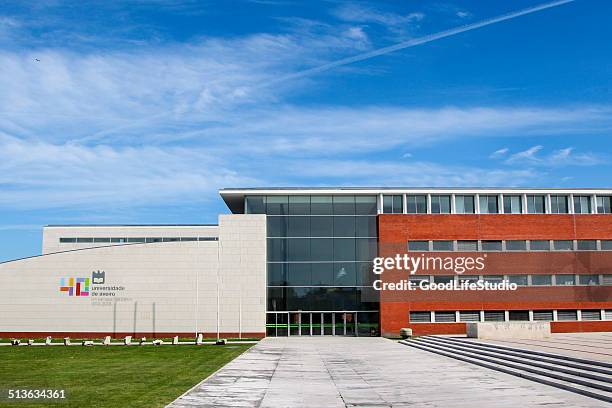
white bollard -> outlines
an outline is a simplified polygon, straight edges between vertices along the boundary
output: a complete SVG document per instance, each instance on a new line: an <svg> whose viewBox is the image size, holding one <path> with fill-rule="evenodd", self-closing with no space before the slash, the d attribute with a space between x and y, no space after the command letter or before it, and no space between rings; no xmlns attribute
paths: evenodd
<svg viewBox="0 0 612 408"><path fill-rule="evenodd" d="M111 344L111 336L105 336L104 340L103 341L103 345L107 346Z"/></svg>
<svg viewBox="0 0 612 408"><path fill-rule="evenodd" d="M70 339L69 337L65 337L64 340L64 345L66 346L70 346L71 342L70 344Z"/></svg>
<svg viewBox="0 0 612 408"><path fill-rule="evenodd" d="M200 345L203 344L203 335L202 333L198 333L196 340L196 345Z"/></svg>
<svg viewBox="0 0 612 408"><path fill-rule="evenodd" d="M174 336L173 339L172 344L174 345L178 345L179 343L179 336Z"/></svg>
<svg viewBox="0 0 612 408"><path fill-rule="evenodd" d="M124 343L124 345L129 345L131 344L132 336L125 336Z"/></svg>
<svg viewBox="0 0 612 408"><path fill-rule="evenodd" d="M47 336L45 341L45 345L51 345L52 339L52 337L51 336Z"/></svg>

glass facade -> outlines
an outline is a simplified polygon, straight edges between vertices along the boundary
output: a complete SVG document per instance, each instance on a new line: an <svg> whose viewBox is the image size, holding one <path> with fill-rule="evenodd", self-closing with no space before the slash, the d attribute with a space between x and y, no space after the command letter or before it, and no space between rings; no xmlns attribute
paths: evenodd
<svg viewBox="0 0 612 408"><path fill-rule="evenodd" d="M276 196L247 196L245 202L247 213L267 214L267 285L268 335L328 334L369 335L378 332L378 293L371 288L374 277L371 271L372 259L377 256L377 196L330 195L326 196L312 195Z"/></svg>

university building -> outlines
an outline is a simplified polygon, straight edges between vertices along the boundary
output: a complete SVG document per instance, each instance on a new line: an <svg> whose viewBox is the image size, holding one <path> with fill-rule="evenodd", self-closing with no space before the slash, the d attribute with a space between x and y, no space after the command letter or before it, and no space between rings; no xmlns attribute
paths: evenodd
<svg viewBox="0 0 612 408"><path fill-rule="evenodd" d="M411 327L416 334L465 333L466 321L550 321L553 332L612 331L612 189L300 188L221 189L229 214L220 215L218 225L104 225L48 226L43 229L43 255L0 263L0 336L65 336L140 335L156 337L206 335L236 337L344 335L348 336L397 335L402 327ZM399 255L434 260L431 266L411 273L393 268L373 274L373 259ZM421 283L433 284L507 281L515 285L515 291L421 290ZM404 281L416 284L416 290L374 290L375 285ZM480 258L483 268L442 268L442 260L463 266L468 258Z"/></svg>

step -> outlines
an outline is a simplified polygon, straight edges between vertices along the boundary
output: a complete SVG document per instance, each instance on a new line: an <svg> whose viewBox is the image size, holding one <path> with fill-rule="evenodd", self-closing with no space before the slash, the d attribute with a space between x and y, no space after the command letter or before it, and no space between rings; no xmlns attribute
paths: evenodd
<svg viewBox="0 0 612 408"><path fill-rule="evenodd" d="M419 339L433 339L436 341L452 344L461 345L466 347L496 352L502 352L505 354L528 358L536 358L532 353L525 353L520 349L516 349L522 351L513 351L497 348L494 344L492 348L489 344L475 341L465 341L450 339L445 337L433 336L424 336ZM575 368L608 375L612 375L612 370L607 369L598 365L582 363L576 363L569 361L563 356L552 358L554 357L545 357L537 355L538 361L545 362L557 365L562 365L568 367Z"/></svg>
<svg viewBox="0 0 612 408"><path fill-rule="evenodd" d="M612 403L612 393L599 390L595 390L591 388L565 381L553 379L547 376L530 373L500 365L483 361L477 358L463 356L418 344L414 341L407 341L403 340L398 343L411 347L441 355L501 372L558 388L596 399Z"/></svg>
<svg viewBox="0 0 612 408"><path fill-rule="evenodd" d="M589 367L581 367L577 369L573 369L565 368L563 365L556 362L547 362L540 359L536 360L533 356L515 356L519 353L512 352L511 356L508 352L496 350L484 350L470 347L462 344L450 343L429 338L420 338L418 341L424 342L459 350L501 359L508 361L519 363L563 373L585 378L587 378L606 383L612 384L612 376L608 375L602 375L592 371Z"/></svg>

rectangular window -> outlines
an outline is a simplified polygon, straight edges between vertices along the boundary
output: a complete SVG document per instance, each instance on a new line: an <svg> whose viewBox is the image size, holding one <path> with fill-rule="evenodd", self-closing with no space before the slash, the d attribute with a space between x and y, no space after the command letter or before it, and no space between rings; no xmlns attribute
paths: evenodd
<svg viewBox="0 0 612 408"><path fill-rule="evenodd" d="M578 240L577 243L577 250L589 251L593 251L597 250L597 241L595 240Z"/></svg>
<svg viewBox="0 0 612 408"><path fill-rule="evenodd" d="M77 239L75 238L60 238L59 241L61 243L76 243L77 241Z"/></svg>
<svg viewBox="0 0 612 408"><path fill-rule="evenodd" d="M409 317L410 315L410 322L413 323L427 322L431 322L431 313L427 311L425 312L413 312L411 311Z"/></svg>
<svg viewBox="0 0 612 408"><path fill-rule="evenodd" d="M110 243L110 238L94 238L94 243Z"/></svg>
<svg viewBox="0 0 612 408"><path fill-rule="evenodd" d="M269 215L288 215L288 196L266 196L266 213Z"/></svg>
<svg viewBox="0 0 612 408"><path fill-rule="evenodd" d="M592 321L601 320L601 311L599 310L582 310L581 313L581 320L586 321Z"/></svg>
<svg viewBox="0 0 612 408"><path fill-rule="evenodd" d="M454 275L441 275L435 276L434 274L434 283L438 284L439 283L445 284L454 281Z"/></svg>
<svg viewBox="0 0 612 408"><path fill-rule="evenodd" d="M458 240L457 243L457 251L473 252L478 251L478 241L462 240Z"/></svg>
<svg viewBox="0 0 612 408"><path fill-rule="evenodd" d="M517 284L519 286L528 286L528 275L509 275L508 278L509 282Z"/></svg>
<svg viewBox="0 0 612 408"><path fill-rule="evenodd" d="M522 197L517 195L512 195L506 196L505 194L504 199L504 213L509 214L522 214Z"/></svg>
<svg viewBox="0 0 612 408"><path fill-rule="evenodd" d="M533 251L549 251L550 249L550 241L546 240L531 240L530 243L530 250Z"/></svg>
<svg viewBox="0 0 612 408"><path fill-rule="evenodd" d="M561 286L571 286L575 285L575 276L572 274L558 274L560 275L555 275L556 283L556 285Z"/></svg>
<svg viewBox="0 0 612 408"><path fill-rule="evenodd" d="M351 238L339 238L334 240L334 261L354 261L356 256L355 245L355 239Z"/></svg>
<svg viewBox="0 0 612 408"><path fill-rule="evenodd" d="M289 214L294 215L310 215L310 196L289 196Z"/></svg>
<svg viewBox="0 0 612 408"><path fill-rule="evenodd" d="M455 195L455 210L457 214L474 214L474 196L470 195Z"/></svg>
<svg viewBox="0 0 612 408"><path fill-rule="evenodd" d="M612 205L612 197L610 196L597 196L597 213L604 213L608 214L612 212L611 203Z"/></svg>
<svg viewBox="0 0 612 408"><path fill-rule="evenodd" d="M334 216L333 219L334 237L355 237L356 231L355 217L349 216Z"/></svg>
<svg viewBox="0 0 612 408"><path fill-rule="evenodd" d="M504 311L484 311L484 321L505 321L505 315Z"/></svg>
<svg viewBox="0 0 612 408"><path fill-rule="evenodd" d="M604 274L602 277L602 285L608 286L612 286L612 274Z"/></svg>
<svg viewBox="0 0 612 408"><path fill-rule="evenodd" d="M599 285L599 275L594 274L590 274L588 275L578 275L578 281L579 285Z"/></svg>
<svg viewBox="0 0 612 408"><path fill-rule="evenodd" d="M383 195L383 213L388 214L399 214L403 213L403 195Z"/></svg>
<svg viewBox="0 0 612 408"><path fill-rule="evenodd" d="M507 240L506 243L506 250L509 251L526 251L527 247L527 243L526 240Z"/></svg>
<svg viewBox="0 0 612 408"><path fill-rule="evenodd" d="M311 215L329 215L333 214L333 205L331 196L311 196Z"/></svg>
<svg viewBox="0 0 612 408"><path fill-rule="evenodd" d="M427 213L427 197L424 195L407 195L407 213L412 214L423 214Z"/></svg>
<svg viewBox="0 0 612 408"><path fill-rule="evenodd" d="M196 237L182 237L180 238L181 242L191 242L198 241L198 238Z"/></svg>
<svg viewBox="0 0 612 408"><path fill-rule="evenodd" d="M429 241L409 241L408 244L408 250L411 251L429 251Z"/></svg>
<svg viewBox="0 0 612 408"><path fill-rule="evenodd" d="M432 242L433 246L433 251L453 251L453 247L454 245L453 241L447 240L436 240Z"/></svg>
<svg viewBox="0 0 612 408"><path fill-rule="evenodd" d="M377 215L377 196L355 196L355 211L357 215Z"/></svg>
<svg viewBox="0 0 612 408"><path fill-rule="evenodd" d="M450 202L451 196L447 195L431 195L431 213L438 214L450 214L451 210Z"/></svg>
<svg viewBox="0 0 612 408"><path fill-rule="evenodd" d="M483 240L481 243L483 252L484 251L502 251L502 241L490 240Z"/></svg>
<svg viewBox="0 0 612 408"><path fill-rule="evenodd" d="M377 237L377 217L371 216L357 216L355 220L356 224L356 237Z"/></svg>
<svg viewBox="0 0 612 408"><path fill-rule="evenodd" d="M553 242L553 246L554 250L559 251L568 251L573 250L573 241L571 240L554 240Z"/></svg>
<svg viewBox="0 0 612 408"><path fill-rule="evenodd" d="M513 310L509 311L509 321L529 321L529 311L525 310L521 311L516 310Z"/></svg>
<svg viewBox="0 0 612 408"><path fill-rule="evenodd" d="M534 321L553 321L553 311L551 310L534 310L533 313L533 317Z"/></svg>
<svg viewBox="0 0 612 408"><path fill-rule="evenodd" d="M587 196L574 196L574 213L579 214L587 214L591 213L591 197Z"/></svg>
<svg viewBox="0 0 612 408"><path fill-rule="evenodd" d="M475 275L458 275L458 283L460 284L463 282L471 283L475 283L479 280L479 276Z"/></svg>
<svg viewBox="0 0 612 408"><path fill-rule="evenodd" d="M577 310L558 310L557 313L557 319L560 321L574 321L578 320L577 314Z"/></svg>
<svg viewBox="0 0 612 408"><path fill-rule="evenodd" d="M482 277L485 282L494 283L499 283L503 281L504 277L503 275L486 275Z"/></svg>
<svg viewBox="0 0 612 408"><path fill-rule="evenodd" d="M419 286L422 281L426 282L430 282L430 277L428 276L410 276L409 279L410 282L414 282L415 285Z"/></svg>
<svg viewBox="0 0 612 408"><path fill-rule="evenodd" d="M552 275L532 275L531 280L532 278L532 285L537 286L548 286L552 285Z"/></svg>
<svg viewBox="0 0 612 408"><path fill-rule="evenodd" d="M310 254L310 239L306 238L293 238L286 240L287 250L287 260L296 262L301 261L311 261Z"/></svg>
<svg viewBox="0 0 612 408"><path fill-rule="evenodd" d="M245 196L245 214L266 214L266 196Z"/></svg>
<svg viewBox="0 0 612 408"><path fill-rule="evenodd" d="M612 240L601 240L600 245L601 243L601 250L612 250Z"/></svg>
<svg viewBox="0 0 612 408"><path fill-rule="evenodd" d="M478 311L461 311L459 312L460 316L460 321L463 322L476 322L480 321L480 312Z"/></svg>
<svg viewBox="0 0 612 408"><path fill-rule="evenodd" d="M480 213L483 214L496 214L499 212L498 201L498 195L479 195Z"/></svg>
<svg viewBox="0 0 612 408"><path fill-rule="evenodd" d="M437 311L433 313L435 317L435 322L455 322L456 320L456 315L454 311Z"/></svg>
<svg viewBox="0 0 612 408"><path fill-rule="evenodd" d="M127 242L127 238L111 238L111 243L125 243Z"/></svg>
<svg viewBox="0 0 612 408"><path fill-rule="evenodd" d="M355 215L355 196L333 196L333 209L334 215Z"/></svg>
<svg viewBox="0 0 612 408"><path fill-rule="evenodd" d="M77 243L93 243L93 238L77 238ZM143 237L142 241L129 241L132 242L144 242L144 238Z"/></svg>
<svg viewBox="0 0 612 408"><path fill-rule="evenodd" d="M287 218L287 236L292 237L311 237L310 228L310 217L306 216L294 216L290 217L267 217L270 218ZM350 219L351 217L345 217ZM353 219L353 224L355 223ZM353 226L354 231L354 225Z"/></svg>
<svg viewBox="0 0 612 408"><path fill-rule="evenodd" d="M311 286L311 264L307 263L288 263L287 266L287 274L286 276L287 286Z"/></svg>
<svg viewBox="0 0 612 408"><path fill-rule="evenodd" d="M545 204L545 195L527 195L527 212L531 214L544 214L546 209Z"/></svg>
<svg viewBox="0 0 612 408"><path fill-rule="evenodd" d="M146 239L144 238L128 238L128 242L131 243L142 243L146 242ZM81 242L81 239L79 239L79 242Z"/></svg>
<svg viewBox="0 0 612 408"><path fill-rule="evenodd" d="M333 229L334 221L334 217L326 216L310 216L310 232L312 237L333 237L334 235ZM281 217L268 217L268 221L271 218L283 218Z"/></svg>
<svg viewBox="0 0 612 408"><path fill-rule="evenodd" d="M557 214L561 214L568 213L568 197L564 195L551 195L551 213Z"/></svg>
<svg viewBox="0 0 612 408"><path fill-rule="evenodd" d="M283 216L266 216L267 226L267 237L287 237L287 225L289 217Z"/></svg>
<svg viewBox="0 0 612 408"><path fill-rule="evenodd" d="M167 238L163 238L163 242L175 242L180 241L180 238L176 237L165 237Z"/></svg>

